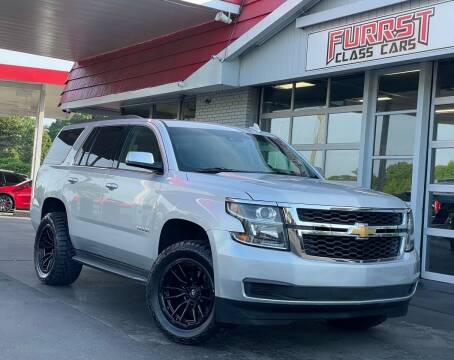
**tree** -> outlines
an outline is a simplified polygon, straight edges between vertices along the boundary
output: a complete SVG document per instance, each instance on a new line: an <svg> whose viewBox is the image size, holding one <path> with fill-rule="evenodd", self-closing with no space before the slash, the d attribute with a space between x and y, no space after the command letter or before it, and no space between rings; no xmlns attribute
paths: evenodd
<svg viewBox="0 0 454 360"><path fill-rule="evenodd" d="M93 116L89 114L76 113L72 113L69 119L58 119L49 126L48 129L49 135L51 140L53 141L58 134L62 128L68 125L79 123L87 121L92 120Z"/></svg>
<svg viewBox="0 0 454 360"><path fill-rule="evenodd" d="M33 145L35 126L35 119L32 117L26 117L15 115L11 115L13 116L0 118L0 169L12 170L21 173L30 175L31 169L31 164L33 153ZM42 152L41 161L44 159L51 144L51 139L46 129L44 130L42 142Z"/></svg>

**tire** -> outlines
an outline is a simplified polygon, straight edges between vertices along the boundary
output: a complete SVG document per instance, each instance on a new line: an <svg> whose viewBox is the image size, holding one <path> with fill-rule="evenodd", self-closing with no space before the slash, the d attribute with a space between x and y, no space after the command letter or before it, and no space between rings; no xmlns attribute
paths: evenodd
<svg viewBox="0 0 454 360"><path fill-rule="evenodd" d="M11 213L9 212L14 212L15 206L14 200L10 195L3 193L4 194L0 194L0 212Z"/></svg>
<svg viewBox="0 0 454 360"><path fill-rule="evenodd" d="M215 295L212 259L209 245L199 241L182 241L167 248L160 254L151 271L146 288L146 300L148 308L161 331L175 342L188 345L196 345L204 342L216 334L219 328L215 321L214 308Z"/></svg>
<svg viewBox="0 0 454 360"><path fill-rule="evenodd" d="M346 319L331 319L327 322L334 327L346 330L358 331L362 330L366 330L377 326L381 324L388 319L384 316L372 316L368 317L362 317Z"/></svg>
<svg viewBox="0 0 454 360"><path fill-rule="evenodd" d="M35 270L38 277L42 282L48 285L59 286L64 286L72 284L79 276L82 269L82 265L72 260L72 257L74 253L69 234L66 214L62 212L54 212L46 215L42 220L39 226L36 234L34 252L34 258Z"/></svg>

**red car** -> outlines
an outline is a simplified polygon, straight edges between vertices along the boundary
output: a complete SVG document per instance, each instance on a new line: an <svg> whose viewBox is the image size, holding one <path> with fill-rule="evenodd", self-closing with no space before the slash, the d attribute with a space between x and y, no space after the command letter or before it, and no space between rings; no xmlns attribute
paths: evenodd
<svg viewBox="0 0 454 360"><path fill-rule="evenodd" d="M11 212L17 209L29 210L30 208L32 187L32 180L28 180L15 185L7 186L0 187L0 212Z"/></svg>

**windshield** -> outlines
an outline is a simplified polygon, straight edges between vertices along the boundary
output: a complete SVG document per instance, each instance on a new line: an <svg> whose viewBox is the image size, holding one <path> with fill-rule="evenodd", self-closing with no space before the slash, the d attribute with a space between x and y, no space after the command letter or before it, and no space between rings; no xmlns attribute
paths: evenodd
<svg viewBox="0 0 454 360"><path fill-rule="evenodd" d="M209 173L232 172L268 173L318 178L315 172L306 164L298 153L279 139L259 134L252 134L236 131L213 129L178 127L169 127L168 130L180 170L190 172L204 172Z"/></svg>

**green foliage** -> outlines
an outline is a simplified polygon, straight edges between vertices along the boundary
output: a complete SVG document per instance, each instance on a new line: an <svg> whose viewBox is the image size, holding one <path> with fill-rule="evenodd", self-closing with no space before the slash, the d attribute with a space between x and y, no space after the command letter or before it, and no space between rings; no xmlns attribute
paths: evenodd
<svg viewBox="0 0 454 360"><path fill-rule="evenodd" d="M12 116L0 118L0 169L5 169L19 172L25 174L30 175L31 169L31 164L33 153L33 145L35 125L35 119L31 117L27 117L12 115ZM44 159L51 144L51 140L46 129L43 134L42 159Z"/></svg>
<svg viewBox="0 0 454 360"><path fill-rule="evenodd" d="M374 174L372 181L372 188L386 193L393 194L397 195L406 193L411 191L412 175L413 165L409 163L405 162L399 162L399 163L391 165L387 167L382 181Z"/></svg>
<svg viewBox="0 0 454 360"><path fill-rule="evenodd" d="M435 172L434 177L437 181L438 182L442 182L447 180L451 180L451 182L454 178L454 160L452 160L446 165L439 165L435 166Z"/></svg>
<svg viewBox="0 0 454 360"><path fill-rule="evenodd" d="M58 134L62 128L68 125L79 123L87 121L92 120L92 115L79 113L72 113L71 117L68 119L58 119L49 126L48 129L49 135L52 141L53 141Z"/></svg>

